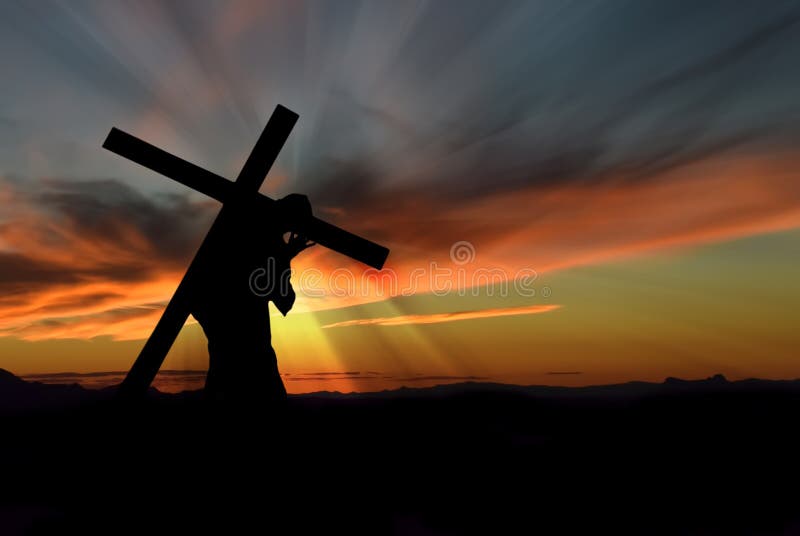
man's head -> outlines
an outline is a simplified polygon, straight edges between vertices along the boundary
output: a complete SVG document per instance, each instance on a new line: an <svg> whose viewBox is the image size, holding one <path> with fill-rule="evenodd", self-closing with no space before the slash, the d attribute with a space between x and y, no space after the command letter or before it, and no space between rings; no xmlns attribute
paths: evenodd
<svg viewBox="0 0 800 536"><path fill-rule="evenodd" d="M297 230L296 227L302 227L312 216L312 208L307 196L300 194L292 193L276 201L276 207L280 215L281 220L285 222L286 230Z"/></svg>

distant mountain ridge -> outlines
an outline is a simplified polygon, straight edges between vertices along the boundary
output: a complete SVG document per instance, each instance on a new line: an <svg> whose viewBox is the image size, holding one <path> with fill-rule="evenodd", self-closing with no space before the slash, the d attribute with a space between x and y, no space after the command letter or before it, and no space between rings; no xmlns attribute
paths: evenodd
<svg viewBox="0 0 800 536"><path fill-rule="evenodd" d="M578 387L546 386L539 385L525 386L510 384L472 381L417 388L402 387L392 390L343 394L336 391L325 391L289 396L299 400L366 400L433 399L463 396L515 396L566 401L597 398L609 401L666 395L725 392L795 392L800 396L800 380L768 380L752 379L728 381L721 373L708 378L699 380L686 380L670 377L661 383L635 381L626 383ZM77 384L50 384L25 380L4 369L0 369L0 413L6 414L32 410L60 409L110 400L115 390L115 386L99 389L90 389ZM187 391L175 394L160 392L152 387L151 396L159 399L176 400L196 398L198 391Z"/></svg>
<svg viewBox="0 0 800 536"><path fill-rule="evenodd" d="M65 408L75 407L82 404L109 397L109 393L100 390L96 391L86 389L77 384L45 384L37 382L31 382L21 379L5 369L0 369L0 414L5 414L30 410Z"/></svg>

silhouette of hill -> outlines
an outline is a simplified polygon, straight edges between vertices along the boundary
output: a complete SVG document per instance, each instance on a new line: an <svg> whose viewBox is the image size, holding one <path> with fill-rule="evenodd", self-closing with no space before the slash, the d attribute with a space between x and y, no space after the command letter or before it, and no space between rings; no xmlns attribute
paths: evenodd
<svg viewBox="0 0 800 536"><path fill-rule="evenodd" d="M37 382L29 382L21 379L4 369L0 369L0 414L13 412L74 407L84 402L103 398L104 392L86 390L77 384L60 385L44 384Z"/></svg>
<svg viewBox="0 0 800 536"><path fill-rule="evenodd" d="M467 383L359 394L319 393L291 396L286 411L276 416L254 410L209 408L198 392L166 394L151 390L146 402L136 407L115 405L110 399L114 389L92 390L75 385L50 385L24 381L5 371L0 372L0 481L0 534L14 534L13 527L37 534L182 532L283 532L302 533L424 534L595 533L632 534L795 534L800 528L800 507L790 489L800 478L800 439L795 422L800 410L800 381L728 380L719 375L695 382L670 378L660 383L641 382L576 388Z"/></svg>
<svg viewBox="0 0 800 536"><path fill-rule="evenodd" d="M465 396L507 396L569 401L594 398L609 403L654 396L724 393L769 392L800 393L800 380L772 380L750 379L730 382L722 374L717 375L705 379L687 380L670 377L659 383L636 381L619 384L573 387L531 385L527 386L500 383L471 381L439 385L431 387L401 387L397 389L372 392L342 393L335 391L323 391L289 396L296 400L347 400L432 399ZM100 389L85 388L77 383L67 384L42 383L37 381L27 381L0 367L0 412L5 413L35 409L60 409L110 400L117 386ZM195 400L201 397L199 392L163 393L152 387L149 392L149 398L167 401Z"/></svg>

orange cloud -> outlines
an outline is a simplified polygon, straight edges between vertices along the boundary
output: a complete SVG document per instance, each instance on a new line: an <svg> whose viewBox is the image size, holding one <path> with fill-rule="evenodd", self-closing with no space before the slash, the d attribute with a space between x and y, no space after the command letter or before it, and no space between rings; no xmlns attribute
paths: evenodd
<svg viewBox="0 0 800 536"><path fill-rule="evenodd" d="M370 318L350 320L324 325L321 328L330 328L369 325L392 326L415 324L430 324L497 317L518 315L537 314L546 313L560 308L560 305L537 305L503 308L495 308L480 310L443 313L402 315L391 317Z"/></svg>
<svg viewBox="0 0 800 536"><path fill-rule="evenodd" d="M298 261L298 274L309 268L321 268L325 275L321 280L331 282L346 269L354 275L358 292L342 296L332 292L320 295L320 288L312 288L318 294L298 304L311 310L355 304L397 294L439 292L432 270L449 271L452 286L484 285L520 275L528 276L578 266L614 261L669 248L693 246L800 227L800 191L795 186L800 179L796 157L785 155L746 155L715 158L671 170L654 178L633 180L623 176L528 187L457 200L436 201L420 193L391 196L337 218L340 223L381 241L392 249L387 265L388 273L370 278L362 277L362 268L335 254L319 249ZM474 259L460 265L449 257L452 244L466 240L474 249Z"/></svg>
<svg viewBox="0 0 800 536"><path fill-rule="evenodd" d="M29 300L20 305L11 304L5 299L0 300L3 313L0 319L0 333L16 336L28 340L71 338L87 339L99 336L109 336L117 340L133 340L146 338L151 332L162 312L164 306L173 293L180 275L176 274L154 275L154 279L129 283L109 281L54 286L31 293Z"/></svg>
<svg viewBox="0 0 800 536"><path fill-rule="evenodd" d="M52 338L89 338L106 335L119 339L139 339L147 336L181 276L181 265L188 262L194 231L187 229L186 221L197 224L207 209L189 206L177 198L163 206L114 181L74 182L42 181L28 190L11 181L0 181L2 196L6 204L0 228L0 333L30 340ZM175 223L171 233L164 233L163 226L169 217Z"/></svg>
<svg viewBox="0 0 800 536"><path fill-rule="evenodd" d="M384 299L390 296L438 291L432 270L450 270L451 290L512 280L525 269L527 275L621 259L671 247L681 247L800 227L800 198L796 156L753 154L710 158L642 181L620 176L530 186L460 199L431 197L422 192L392 192L374 196L359 207L327 211L326 215L346 228L389 246L392 250L384 273L366 273L363 267L321 247L313 248L296 260L294 282L298 291L297 312L329 309ZM62 183L36 185L63 197L32 196L10 181L0 181L0 194L5 206L0 235L0 334L29 339L109 336L118 339L146 338L178 282L214 211L211 204L194 206L178 200L163 206L134 192L111 188L106 183L73 191ZM411 316L369 321L373 324L386 325L460 320L464 316ZM474 258L460 265L450 258L450 246L460 240L474 245Z"/></svg>

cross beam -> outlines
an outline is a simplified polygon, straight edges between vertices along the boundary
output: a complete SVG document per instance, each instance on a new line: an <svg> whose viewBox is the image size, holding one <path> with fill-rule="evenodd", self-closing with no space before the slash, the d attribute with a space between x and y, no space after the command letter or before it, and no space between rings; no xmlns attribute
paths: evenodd
<svg viewBox="0 0 800 536"><path fill-rule="evenodd" d="M234 210L240 209L235 200L245 199L252 203L253 210L270 211L275 201L257 192L299 117L295 113L278 104L235 182L226 179L173 155L114 127L103 144L104 148L222 202L223 206L156 326L120 387L119 394L128 398L143 395L151 384L180 330L190 314L189 299L191 295L193 274L198 272L199 267L214 257L215 244L225 240L227 222ZM377 269L381 269L389 253L388 249L337 227L313 216L297 229L315 242Z"/></svg>

